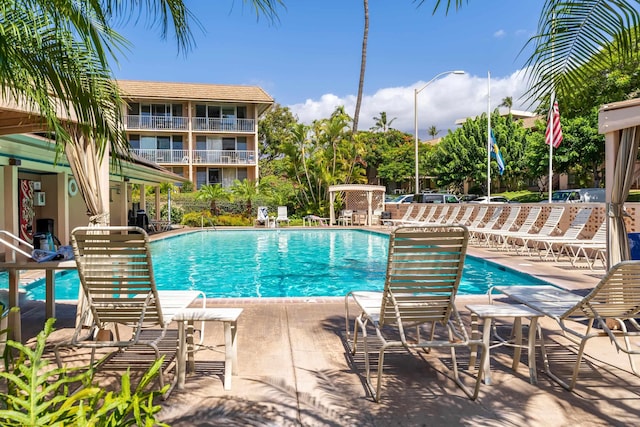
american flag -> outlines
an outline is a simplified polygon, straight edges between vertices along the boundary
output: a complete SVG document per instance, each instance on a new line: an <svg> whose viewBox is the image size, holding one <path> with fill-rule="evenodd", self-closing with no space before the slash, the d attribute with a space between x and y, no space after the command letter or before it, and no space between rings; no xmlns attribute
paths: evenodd
<svg viewBox="0 0 640 427"><path fill-rule="evenodd" d="M548 146L552 143L554 148L558 148L563 139L559 113L558 102L554 100L552 111L550 112L546 130L545 135L545 141Z"/></svg>

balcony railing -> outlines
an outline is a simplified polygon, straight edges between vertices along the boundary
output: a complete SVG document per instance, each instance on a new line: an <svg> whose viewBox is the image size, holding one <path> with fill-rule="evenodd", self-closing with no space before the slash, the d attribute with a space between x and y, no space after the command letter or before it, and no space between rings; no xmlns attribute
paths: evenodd
<svg viewBox="0 0 640 427"><path fill-rule="evenodd" d="M250 150L195 150L193 153L193 163L198 164L244 164L255 165L255 152Z"/></svg>
<svg viewBox="0 0 640 427"><path fill-rule="evenodd" d="M252 133L255 132L255 119L243 119L221 118L207 118L197 117L192 119L193 131L208 131Z"/></svg>
<svg viewBox="0 0 640 427"><path fill-rule="evenodd" d="M193 164L224 165L233 164L256 165L255 155L255 151L249 150L194 150L192 158ZM131 152L146 160L161 164L189 164L189 150L153 149L131 149Z"/></svg>
<svg viewBox="0 0 640 427"><path fill-rule="evenodd" d="M177 130L184 131L188 130L188 124L189 120L187 117L171 116L152 116L130 115L125 115L125 125L128 131L137 129L142 130Z"/></svg>
<svg viewBox="0 0 640 427"><path fill-rule="evenodd" d="M167 116L155 116L125 115L125 125L127 130L161 130L188 131L189 117ZM251 133L255 132L255 119L213 118L202 118L198 117L192 119L193 131L218 132Z"/></svg>

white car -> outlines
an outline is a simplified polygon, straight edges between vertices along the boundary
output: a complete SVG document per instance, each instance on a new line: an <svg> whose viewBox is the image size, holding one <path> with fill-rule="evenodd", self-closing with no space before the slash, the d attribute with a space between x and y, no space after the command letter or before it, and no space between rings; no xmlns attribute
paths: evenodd
<svg viewBox="0 0 640 427"><path fill-rule="evenodd" d="M489 201L486 196L482 196L469 202L470 203L510 203L511 201L505 197L501 196L491 196Z"/></svg>
<svg viewBox="0 0 640 427"><path fill-rule="evenodd" d="M385 204L393 204L410 203L412 202L414 195L412 194L402 194L404 195L394 196L396 197L391 197L387 200L386 198L385 200Z"/></svg>

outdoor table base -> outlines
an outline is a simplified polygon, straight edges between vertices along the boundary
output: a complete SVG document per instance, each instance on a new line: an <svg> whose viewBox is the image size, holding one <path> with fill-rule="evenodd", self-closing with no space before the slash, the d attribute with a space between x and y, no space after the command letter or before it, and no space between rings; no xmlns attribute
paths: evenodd
<svg viewBox="0 0 640 427"><path fill-rule="evenodd" d="M536 333L541 334L539 330L538 321L542 314L522 304L489 304L487 305L467 305L466 308L470 310L472 323L472 339L477 339L479 332L478 318L483 319L483 329L482 338L485 343L488 353L485 359L485 366L481 368L484 379L484 383L490 385L492 381L490 367L490 349L500 346L507 346L514 347L512 368L515 372L519 365L522 348L527 348L528 352L529 373L531 385L537 383L535 350L536 340ZM507 339L499 335L492 319L496 318L513 318L513 338ZM530 321L527 345L522 345L522 318L526 318ZM469 362L472 367L475 363L477 356L477 348L473 348Z"/></svg>
<svg viewBox="0 0 640 427"><path fill-rule="evenodd" d="M207 348L207 346L199 345L193 343L194 322L222 322L224 326L225 356L224 379L224 390L231 390L231 375L237 375L238 370L237 355L237 320L243 310L242 308L189 308L179 312L174 318L178 325L177 385L178 389L183 389L187 370L191 372L195 370L194 353L197 347Z"/></svg>

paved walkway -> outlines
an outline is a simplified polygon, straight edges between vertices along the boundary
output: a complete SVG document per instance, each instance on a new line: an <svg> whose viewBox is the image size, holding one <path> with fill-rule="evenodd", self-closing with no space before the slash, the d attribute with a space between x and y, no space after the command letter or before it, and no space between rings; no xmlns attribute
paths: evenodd
<svg viewBox="0 0 640 427"><path fill-rule="evenodd" d="M227 392L222 388L223 346L197 354L197 374L188 376L185 390L176 390L163 405L162 417L168 423L177 426L207 425L332 426L414 426L419 425L548 426L570 426L640 425L640 379L630 374L626 356L616 354L605 337L590 343L575 392L567 392L543 373L539 361L538 385L530 385L525 351L518 372L511 371L511 350L503 347L492 352L493 386L482 385L478 401L470 401L449 377L450 356L448 352L416 353L398 353L386 358L382 402L378 404L372 401L362 381L363 359L359 354L352 358L346 348L344 336L344 308L342 299L329 298L310 300L240 300L210 301L211 305L237 306L245 309L239 321L239 376L233 378L232 390ZM513 256L489 250L471 248L470 252L501 263L574 290L588 289L598 281L603 272L569 268L568 264L558 264ZM556 343L564 341L553 322L543 319L542 323L554 366L567 366L574 355ZM36 333L41 324L43 311L39 303L31 302L24 307L23 334ZM51 338L55 341L69 332L75 313L74 305L61 303L57 305L59 331ZM465 319L470 320L464 304L486 302L486 296L460 296L457 301ZM221 324L207 328L206 341L223 344ZM467 354L460 352L464 381L471 384L477 371L466 371Z"/></svg>

